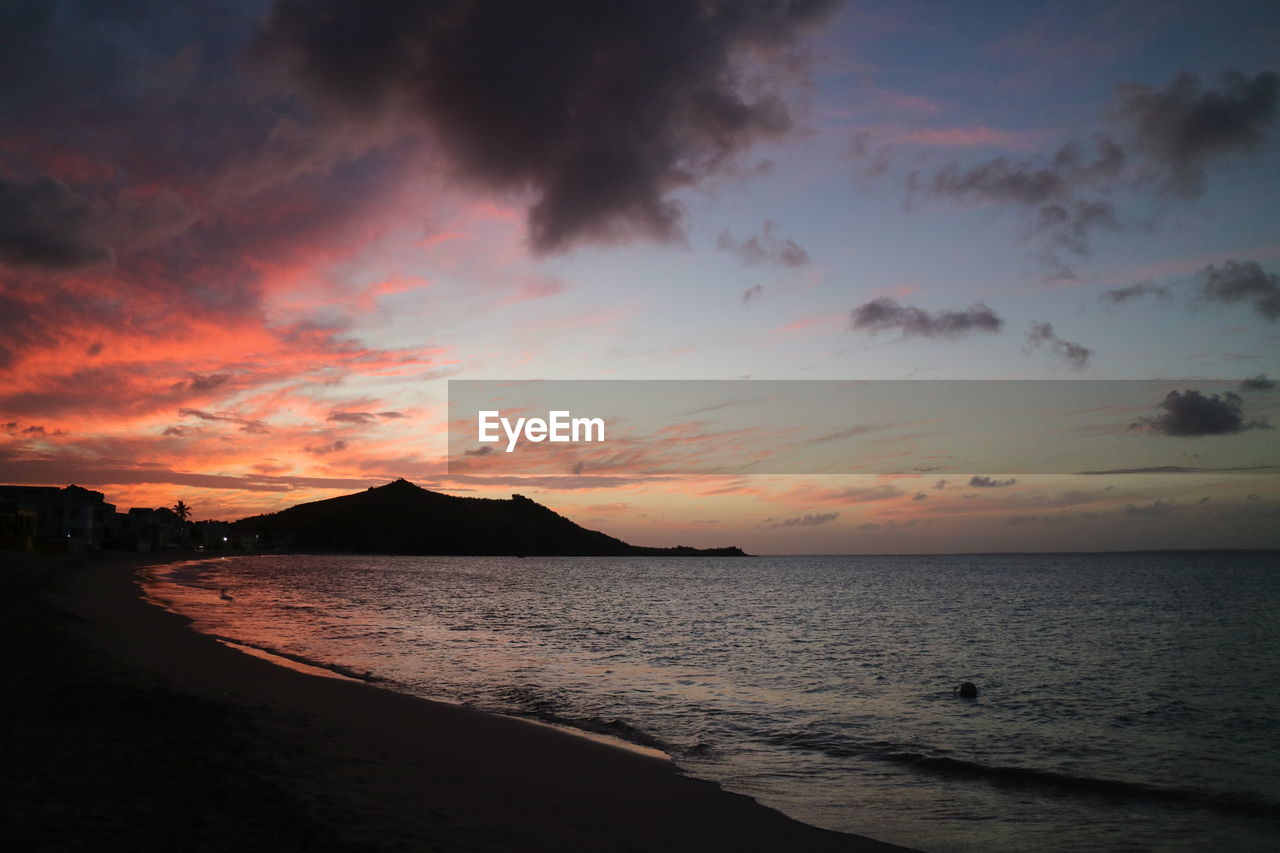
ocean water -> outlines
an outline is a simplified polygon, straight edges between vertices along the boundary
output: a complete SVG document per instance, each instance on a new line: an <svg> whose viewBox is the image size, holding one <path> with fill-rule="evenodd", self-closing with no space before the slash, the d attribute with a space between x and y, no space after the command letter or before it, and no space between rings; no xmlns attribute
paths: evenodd
<svg viewBox="0 0 1280 853"><path fill-rule="evenodd" d="M192 561L152 570L151 597L195 619L196 628L250 647L373 679L392 689L604 733L664 750L686 771L746 794L807 822L932 851L1275 850L1280 837L1280 557L1275 552L851 557L657 558L515 558L263 556ZM980 694L970 701L952 693L957 682L974 681Z"/></svg>

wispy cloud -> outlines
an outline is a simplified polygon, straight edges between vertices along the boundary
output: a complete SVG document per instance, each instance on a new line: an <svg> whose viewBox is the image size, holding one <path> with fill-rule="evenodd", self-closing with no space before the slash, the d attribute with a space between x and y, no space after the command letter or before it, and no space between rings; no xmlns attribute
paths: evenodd
<svg viewBox="0 0 1280 853"><path fill-rule="evenodd" d="M1047 350L1067 363L1072 369L1081 370L1087 367L1095 352L1080 344L1060 338L1055 332L1051 324L1033 321L1026 337L1027 347L1032 350Z"/></svg>
<svg viewBox="0 0 1280 853"><path fill-rule="evenodd" d="M778 223L769 219L764 223L760 234L744 239L736 239L727 231L722 231L717 240L717 249L732 253L747 265L765 264L774 264L789 267L799 267L809 264L810 259L806 250L791 238L783 238L778 235Z"/></svg>
<svg viewBox="0 0 1280 853"><path fill-rule="evenodd" d="M828 513L807 514L800 516L778 520L770 518L761 523L767 529L801 527L813 527L829 523L837 519L841 515L837 512L826 512Z"/></svg>

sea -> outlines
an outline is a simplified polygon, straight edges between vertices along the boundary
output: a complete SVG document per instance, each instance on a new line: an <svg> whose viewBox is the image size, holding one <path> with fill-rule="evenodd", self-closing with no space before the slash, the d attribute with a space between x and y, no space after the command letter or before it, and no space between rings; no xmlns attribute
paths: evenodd
<svg viewBox="0 0 1280 853"><path fill-rule="evenodd" d="M1280 848L1280 552L1160 552L1155 553L705 558L517 558L264 555L193 560L149 569L145 585L151 599L192 618L197 629L283 663L372 680L389 689L567 727L663 751L685 772L752 797L807 823L938 853L969 851L1273 851ZM976 699L956 695L961 681L977 685Z"/></svg>

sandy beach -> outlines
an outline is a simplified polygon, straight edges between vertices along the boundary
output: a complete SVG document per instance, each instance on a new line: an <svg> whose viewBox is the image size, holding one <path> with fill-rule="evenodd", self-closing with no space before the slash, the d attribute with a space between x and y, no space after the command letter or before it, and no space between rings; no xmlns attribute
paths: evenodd
<svg viewBox="0 0 1280 853"><path fill-rule="evenodd" d="M19 698L6 710L11 762L3 815L26 849L168 849L178 842L188 849L571 850L811 850L886 851L904 848L803 825L748 798L681 775L670 761L594 741L539 724L410 697L368 684L301 673L236 651L190 629L185 619L143 601L133 576L144 557L24 559L5 576L6 596L5 665Z"/></svg>

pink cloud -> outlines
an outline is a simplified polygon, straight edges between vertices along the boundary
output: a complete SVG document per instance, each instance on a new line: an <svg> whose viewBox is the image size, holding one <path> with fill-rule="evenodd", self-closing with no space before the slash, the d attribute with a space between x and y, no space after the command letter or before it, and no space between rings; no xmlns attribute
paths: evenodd
<svg viewBox="0 0 1280 853"><path fill-rule="evenodd" d="M981 125L968 127L919 128L903 128L877 129L874 134L884 142L947 148L972 148L989 147L1021 152L1038 150L1043 142L1043 135L1036 132L1002 130Z"/></svg>

